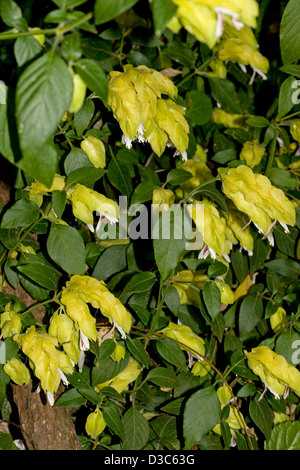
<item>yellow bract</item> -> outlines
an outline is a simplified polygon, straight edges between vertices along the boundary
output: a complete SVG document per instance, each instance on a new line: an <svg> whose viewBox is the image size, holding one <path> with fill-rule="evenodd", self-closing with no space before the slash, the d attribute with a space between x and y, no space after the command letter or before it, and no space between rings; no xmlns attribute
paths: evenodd
<svg viewBox="0 0 300 470"><path fill-rule="evenodd" d="M203 288L205 284L208 279L208 276L199 272L194 272L190 270L182 270L177 273L173 278L172 282L178 293L180 301L180 304L194 305L198 308L200 299L199 296L199 290Z"/></svg>
<svg viewBox="0 0 300 470"><path fill-rule="evenodd" d="M7 362L4 366L3 368L5 373L18 385L29 384L30 380L30 373L28 369L23 362L16 358L13 358Z"/></svg>
<svg viewBox="0 0 300 470"><path fill-rule="evenodd" d="M135 68L129 64L124 66L124 72L110 71L108 103L123 132L123 143L130 149L133 141L148 142L156 154L160 156L164 151L168 141L176 148L178 152L185 155L188 144L188 137L189 127L184 117L184 109L173 101L177 94L177 88L170 79L159 72L142 65ZM169 99L163 99L161 95L167 95Z"/></svg>
<svg viewBox="0 0 300 470"><path fill-rule="evenodd" d="M213 282L216 284L220 291L221 295L221 303L226 304L233 304L234 302L234 294L230 287L223 281L218 279Z"/></svg>
<svg viewBox="0 0 300 470"><path fill-rule="evenodd" d="M221 259L227 252L225 233L226 225L224 219L222 219L218 211L214 205L208 202L197 202L196 204L188 205L187 209L198 230L203 235L204 244L210 249L210 253L215 259L217 254Z"/></svg>
<svg viewBox="0 0 300 470"><path fill-rule="evenodd" d="M21 322L21 317L13 311L13 308L8 305L7 305L5 310L0 316L0 323L1 335L4 339L10 337L11 337L16 334L20 333L22 325Z"/></svg>
<svg viewBox="0 0 300 470"><path fill-rule="evenodd" d="M235 209L234 205L229 203L228 206L228 212L223 213L226 224L225 234L227 239L230 243L234 245L240 242L240 246L248 252L250 256L253 254L253 249L254 243L248 223L247 217L241 212Z"/></svg>
<svg viewBox="0 0 300 470"><path fill-rule="evenodd" d="M270 317L270 324L273 331L276 332L280 330L286 323L287 321L287 317L286 312L282 307L278 307L278 308L274 314Z"/></svg>
<svg viewBox="0 0 300 470"><path fill-rule="evenodd" d="M175 32L179 32L181 25L190 33L194 35L198 40L208 45L208 47L213 48L223 33L224 25L228 24L240 29L243 25L247 25L253 28L256 27L256 21L259 11L258 3L254 0L172 0L178 7L176 15L167 26Z"/></svg>
<svg viewBox="0 0 300 470"><path fill-rule="evenodd" d="M296 215L294 205L287 198L282 190L272 185L269 179L265 176L260 174L255 174L248 166L241 165L236 168L229 169L227 174L220 174L223 184L223 191L227 197L231 199L239 210L249 216L252 221L264 235L268 235L273 221L277 221L283 225L286 231L288 230L287 225L294 226Z"/></svg>
<svg viewBox="0 0 300 470"><path fill-rule="evenodd" d="M60 383L61 379L60 371L67 374L73 374L73 367L69 359L65 353L58 350L57 348L59 344L56 338L50 336L42 329L36 329L35 326L31 326L25 333L16 335L13 338L19 345L25 355L29 358L31 367L35 375L41 382L41 386L45 392L49 392L53 394L57 389Z"/></svg>
<svg viewBox="0 0 300 470"><path fill-rule="evenodd" d="M37 181L34 182L29 188L29 198L39 206L41 206L41 205L43 201L43 196L50 195L48 194L52 193L57 190L58 191L63 191L65 187L66 183L66 179L65 177L58 174L55 174L53 181L49 189L48 187L47 187L43 184Z"/></svg>
<svg viewBox="0 0 300 470"><path fill-rule="evenodd" d="M118 393L122 393L125 390L127 390L130 383L136 380L139 375L141 371L140 364L132 357L130 357L128 364L123 371L116 376L110 380L106 382L101 384L97 384L95 388L99 393L103 388L108 386L114 388Z"/></svg>
<svg viewBox="0 0 300 470"><path fill-rule="evenodd" d="M245 142L241 151L240 155L240 159L245 161L247 165L251 168L252 168L259 164L260 163L265 152L265 148L259 144L257 140L246 142Z"/></svg>
<svg viewBox="0 0 300 470"><path fill-rule="evenodd" d="M99 309L104 316L108 318L111 323L116 325L122 333L129 333L132 321L131 316L122 303L108 290L103 281L99 281L89 276L74 275L66 284L66 286L63 290L61 298L61 303L66 306L66 312L75 322L86 336L95 342L97 335L95 324L95 319L90 313L87 303L90 303L94 308Z"/></svg>
<svg viewBox="0 0 300 470"><path fill-rule="evenodd" d="M243 416L239 412L235 406L230 405L228 418L226 419L226 423L229 425L231 434L235 435L234 431L246 427ZM217 393L219 401L221 406L221 410L227 405L229 404L232 397L230 391L226 385L222 385L224 386L218 388ZM221 425L218 423L212 430L221 436Z"/></svg>
<svg viewBox="0 0 300 470"><path fill-rule="evenodd" d="M245 354L248 360L248 364L255 374L258 375L271 392L278 398L284 394L287 387L291 389L300 397L300 371L286 361L284 357L274 352L268 346L259 346L251 350L251 352L244 351Z"/></svg>
<svg viewBox="0 0 300 470"><path fill-rule="evenodd" d="M176 324L172 322L169 322L169 325L160 331L164 335L179 342L180 348L186 351L190 351L194 355L198 354L203 357L205 353L204 340L193 332L190 327L186 326L187 325Z"/></svg>
<svg viewBox="0 0 300 470"><path fill-rule="evenodd" d="M97 192L81 184L76 184L74 188L70 189L67 194L68 199L71 200L74 216L92 227L94 220L93 212L97 212L105 216L108 220L108 221L113 223L117 221L119 217L119 207L116 202Z"/></svg>
<svg viewBox="0 0 300 470"><path fill-rule="evenodd" d="M56 337L58 341L62 346L65 352L73 363L77 364L79 361L81 355L81 351L79 345L80 344L79 331L76 329L74 321L66 314L57 312L51 317L48 333L51 336Z"/></svg>
<svg viewBox="0 0 300 470"><path fill-rule="evenodd" d="M212 115L212 119L214 123L224 125L225 127L232 128L240 128L247 129L247 125L245 123L246 119L250 118L252 116L250 115L246 115L231 113L224 110L216 107L213 111Z"/></svg>

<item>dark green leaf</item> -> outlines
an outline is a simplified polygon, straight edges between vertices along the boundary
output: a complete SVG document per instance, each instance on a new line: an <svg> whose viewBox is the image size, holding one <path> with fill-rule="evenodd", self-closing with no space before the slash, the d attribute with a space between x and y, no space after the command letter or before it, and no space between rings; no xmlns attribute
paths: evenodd
<svg viewBox="0 0 300 470"><path fill-rule="evenodd" d="M300 47L299 43L300 31L299 23L300 19L300 3L296 0L290 0L287 4L283 13L280 29L280 44L282 60L284 65L287 65L298 61L300 57Z"/></svg>
<svg viewBox="0 0 300 470"><path fill-rule="evenodd" d="M3 217L1 224L1 228L5 229L9 229L19 227L27 227L36 222L39 218L39 207L33 202L29 200L23 199L19 199L11 208L6 211Z"/></svg>
<svg viewBox="0 0 300 470"><path fill-rule="evenodd" d="M287 421L277 425L273 428L269 439L265 444L265 450L300 450L300 421Z"/></svg>
<svg viewBox="0 0 300 470"><path fill-rule="evenodd" d="M147 444L148 438L150 432L150 428L147 420L135 407L131 407L126 412L123 418L123 425L125 436L122 445L122 450L140 450Z"/></svg>
<svg viewBox="0 0 300 470"><path fill-rule="evenodd" d="M52 224L47 242L47 250L50 257L56 264L69 274L78 274L83 275L85 271L85 246L82 237L76 229L67 225Z"/></svg>
<svg viewBox="0 0 300 470"><path fill-rule="evenodd" d="M162 358L163 359L179 368L179 369L186 370L186 357L184 353L181 349L179 345L173 339L169 338L160 338L156 344L157 351Z"/></svg>
<svg viewBox="0 0 300 470"><path fill-rule="evenodd" d="M183 420L183 428L185 443L185 449L189 449L200 441L219 421L221 412L220 403L216 393L211 386L196 391L187 401L184 412Z"/></svg>
<svg viewBox="0 0 300 470"><path fill-rule="evenodd" d="M88 88L92 91L104 102L106 102L107 98L108 91L106 75L103 69L99 64L99 63L91 59L84 58L77 61L75 65L75 70L81 77L86 84Z"/></svg>

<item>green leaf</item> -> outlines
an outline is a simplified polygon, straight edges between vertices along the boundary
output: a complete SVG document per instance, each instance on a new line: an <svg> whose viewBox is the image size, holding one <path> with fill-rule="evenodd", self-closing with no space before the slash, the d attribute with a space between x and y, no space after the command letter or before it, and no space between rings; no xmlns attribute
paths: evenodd
<svg viewBox="0 0 300 470"><path fill-rule="evenodd" d="M113 403L111 402L105 402L102 406L102 410L104 419L107 424L112 431L123 440L124 440L124 429L123 424L118 407Z"/></svg>
<svg viewBox="0 0 300 470"><path fill-rule="evenodd" d="M155 274L149 271L150 272L145 272L134 274L130 280L125 286L120 297L121 302L125 303L132 294L146 292L150 290L154 284L156 280Z"/></svg>
<svg viewBox="0 0 300 470"><path fill-rule="evenodd" d="M70 33L65 36L61 44L61 51L64 58L68 61L75 61L79 60L82 54L82 51L80 39L79 35L76 33Z"/></svg>
<svg viewBox="0 0 300 470"><path fill-rule="evenodd" d="M74 370L72 374L68 374L67 377L68 380L73 387L78 390L79 393L94 404L99 404L100 399L99 395L93 388L90 384L90 370L88 367L84 367L81 373L75 370Z"/></svg>
<svg viewBox="0 0 300 470"><path fill-rule="evenodd" d="M252 127L262 128L270 126L269 125L269 120L262 116L254 116L256 117L252 117L246 120L246 124L247 124Z"/></svg>
<svg viewBox="0 0 300 470"><path fill-rule="evenodd" d="M300 333L294 331L293 329L289 328L279 336L276 342L275 349L276 353L283 356L287 361L290 365L297 366L300 362L299 354L300 338Z"/></svg>
<svg viewBox="0 0 300 470"><path fill-rule="evenodd" d="M289 64L280 68L281 71L286 73L289 74L294 75L292 76L300 77L300 66L296 64Z"/></svg>
<svg viewBox="0 0 300 470"><path fill-rule="evenodd" d="M66 196L67 196L65 191L61 191L55 190L52 194L51 200L53 209L55 213L58 218L62 218L61 217L64 211L66 204Z"/></svg>
<svg viewBox="0 0 300 470"><path fill-rule="evenodd" d="M123 426L125 435L124 439L122 443L122 450L140 450L147 444L150 431L150 428L147 420L135 407L131 407L126 412L123 417Z"/></svg>
<svg viewBox="0 0 300 470"><path fill-rule="evenodd" d="M1 224L1 229L9 229L19 227L27 227L36 222L39 218L39 207L33 202L29 200L23 199L19 199L11 208L6 211L3 217Z"/></svg>
<svg viewBox="0 0 300 470"><path fill-rule="evenodd" d="M86 84L88 88L92 91L104 102L106 102L107 98L108 91L106 75L103 69L99 63L92 59L85 58L77 61L75 65L75 70L81 77Z"/></svg>
<svg viewBox="0 0 300 470"><path fill-rule="evenodd" d="M162 280L165 280L176 267L181 257L184 253L186 248L186 241L189 237L191 233L187 233L191 228L191 224L183 212L181 206L177 205L162 214L154 225L152 234L155 260L161 276Z"/></svg>
<svg viewBox="0 0 300 470"><path fill-rule="evenodd" d="M11 450L19 450L17 446L14 444L13 439L11 435L3 432L0 432L0 450L10 451Z"/></svg>
<svg viewBox="0 0 300 470"><path fill-rule="evenodd" d="M284 65L296 62L300 59L300 45L299 41L300 33L300 3L296 0L290 0L284 10L281 21L280 30L280 45L282 60Z"/></svg>
<svg viewBox="0 0 300 470"><path fill-rule="evenodd" d="M265 450L300 450L300 421L286 421L275 426L272 430L270 438L265 444Z"/></svg>
<svg viewBox="0 0 300 470"><path fill-rule="evenodd" d="M239 283L242 283L246 277L248 273L248 261L246 256L239 250L232 250L230 257L231 257L231 261L233 269Z"/></svg>
<svg viewBox="0 0 300 470"><path fill-rule="evenodd" d="M28 277L39 285L47 289L52 290L56 290L57 288L60 275L56 270L48 266L43 264L36 263L34 264L29 264L18 266L18 270L23 274Z"/></svg>
<svg viewBox="0 0 300 470"><path fill-rule="evenodd" d="M174 388L177 386L178 382L175 372L172 369L164 367L156 367L151 369L145 379L154 383L160 387L167 387Z"/></svg>
<svg viewBox="0 0 300 470"><path fill-rule="evenodd" d="M128 348L128 349L132 356L136 358L144 367L148 368L149 366L149 359L147 354L141 341L137 339L132 339L128 336L127 335L126 344Z"/></svg>
<svg viewBox="0 0 300 470"><path fill-rule="evenodd" d="M151 7L152 7L153 19L154 23L155 35L160 36L167 24L176 13L177 7L171 0L153 0Z"/></svg>
<svg viewBox="0 0 300 470"><path fill-rule="evenodd" d="M126 255L127 245L116 245L107 248L100 256L95 266L93 271L93 275L96 279L105 281L114 274L124 270L127 265Z"/></svg>
<svg viewBox="0 0 300 470"><path fill-rule="evenodd" d="M250 416L253 421L256 425L262 432L267 440L270 438L271 432L273 425L273 419L274 415L272 410L265 398L259 401L259 396L255 396L250 402L249 411Z"/></svg>
<svg viewBox="0 0 300 470"><path fill-rule="evenodd" d="M185 449L191 449L191 447L199 442L208 432L212 430L219 421L221 413L220 403L216 393L212 387L207 387L197 391L187 400L183 417L183 430L185 442Z"/></svg>
<svg viewBox="0 0 300 470"><path fill-rule="evenodd" d="M179 169L173 169L168 173L167 177L166 182L175 186L183 183L193 177L193 175L189 172L185 170Z"/></svg>
<svg viewBox="0 0 300 470"><path fill-rule="evenodd" d="M212 113L213 109L212 103L210 97L206 94L198 90L192 90L186 94L186 100L187 104L186 117L189 122L194 126L199 125L199 126L203 125L208 122L211 118Z"/></svg>
<svg viewBox="0 0 300 470"><path fill-rule="evenodd" d="M39 167L36 171L32 162L32 155L35 155L36 164L41 166L46 164L48 156L43 154L41 151L46 145L49 153L49 140L55 131L64 113L68 107L71 101L73 88L71 75L64 60L54 53L48 52L28 66L19 79L16 92L16 113L20 142L20 146L25 160L29 160L32 175L43 182L46 181L51 184L53 175L46 177ZM39 179L41 173L44 180Z"/></svg>
<svg viewBox="0 0 300 470"><path fill-rule="evenodd" d="M31 60L36 56L41 53L42 47L38 41L38 40L33 37L25 37L23 38L17 38L14 45L14 52L17 63L19 67L23 66L27 62Z"/></svg>
<svg viewBox="0 0 300 470"><path fill-rule="evenodd" d="M67 182L67 187L75 186L77 184L85 185L90 187L96 182L102 178L107 171L103 169L100 169L92 167L82 167L84 168L79 168L75 170L68 174L66 184Z"/></svg>
<svg viewBox="0 0 300 470"><path fill-rule="evenodd" d="M129 354L126 354L125 357L118 362L116 362L112 359L110 357L104 360L102 360L100 365L93 368L92 371L92 384L94 387L99 384L102 384L110 380L116 376L124 370L128 363L129 359Z"/></svg>
<svg viewBox="0 0 300 470"><path fill-rule="evenodd" d="M47 242L47 250L50 257L56 264L69 274L78 274L83 275L85 271L85 246L82 237L76 229L67 225L52 224Z"/></svg>
<svg viewBox="0 0 300 470"><path fill-rule="evenodd" d="M86 2L88 0L53 0L53 1L59 8L64 9L73 8L82 4Z"/></svg>
<svg viewBox="0 0 300 470"><path fill-rule="evenodd" d="M95 7L95 21L96 25L102 24L107 22L111 20L120 15L127 10L137 3L138 0L111 0L108 2L105 0L96 0Z"/></svg>
<svg viewBox="0 0 300 470"><path fill-rule="evenodd" d="M278 108L278 112L277 119L278 121L283 117L292 109L294 105L293 100L293 95L295 91L295 88L293 88L293 83L294 85L295 80L293 76L290 76L283 82L280 88L279 97Z"/></svg>
<svg viewBox="0 0 300 470"><path fill-rule="evenodd" d="M282 258L280 259L275 259L271 261L265 262L265 266L275 272L290 279L295 279L299 277L300 273L300 263L294 260L286 258Z"/></svg>
<svg viewBox="0 0 300 470"><path fill-rule="evenodd" d="M81 168L89 167L94 168L93 165L88 158L88 157L84 151L80 148L74 147L69 153L66 157L65 161L64 162L64 169L67 176L74 171Z"/></svg>
<svg viewBox="0 0 300 470"><path fill-rule="evenodd" d="M157 351L162 358L163 359L179 368L179 369L186 370L186 358L183 352L178 344L173 339L169 338L160 338L156 344Z"/></svg>
<svg viewBox="0 0 300 470"><path fill-rule="evenodd" d="M0 0L0 15L4 23L12 28L16 28L21 30L25 30L27 26L27 22L25 18L23 18L22 11L19 5L15 1L11 0Z"/></svg>
<svg viewBox="0 0 300 470"><path fill-rule="evenodd" d="M140 204L152 200L153 192L153 191L157 186L156 182L150 181L146 181L139 184L138 184L133 193L131 199L131 205Z"/></svg>
<svg viewBox="0 0 300 470"><path fill-rule="evenodd" d="M132 181L130 171L126 161L122 157L122 150L116 154L118 155L111 154L112 157L109 163L107 168L108 172L108 178L111 184L121 192L125 196L130 197L132 190Z"/></svg>
<svg viewBox="0 0 300 470"><path fill-rule="evenodd" d="M80 393L78 391L76 388L71 388L60 395L55 402L54 406L57 407L67 407L74 408L82 406L86 402L86 398Z"/></svg>
<svg viewBox="0 0 300 470"><path fill-rule="evenodd" d="M293 189L298 188L299 183L297 177L288 171L285 170L281 168L272 168L269 177L271 181L274 185L288 189Z"/></svg>
<svg viewBox="0 0 300 470"><path fill-rule="evenodd" d="M217 317L221 309L221 295L220 291L218 287L213 281L210 281L205 283L203 290L203 299L206 307L209 314L213 321L216 317Z"/></svg>
<svg viewBox="0 0 300 470"><path fill-rule="evenodd" d="M241 107L239 98L234 85L230 80L214 77L209 77L209 80L211 88L211 92L214 99L225 109L233 113L237 113L237 114L241 113Z"/></svg>
<svg viewBox="0 0 300 470"><path fill-rule="evenodd" d="M254 293L249 295L243 299L240 307L239 318L239 328L240 336L246 335L252 331L261 319L263 315L263 303L261 298L258 294Z"/></svg>

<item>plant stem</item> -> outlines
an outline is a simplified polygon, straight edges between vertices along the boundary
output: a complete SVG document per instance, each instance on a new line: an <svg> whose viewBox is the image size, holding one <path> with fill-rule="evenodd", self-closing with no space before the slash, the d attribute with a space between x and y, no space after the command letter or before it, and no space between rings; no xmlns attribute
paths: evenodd
<svg viewBox="0 0 300 470"><path fill-rule="evenodd" d="M86 22L92 18L93 14L90 12L75 21L64 26L54 28L46 29L34 30L19 32L6 32L0 34L0 41L4 40L8 40L22 37L33 36L41 34L47 35L56 34L56 35L63 34L82 24Z"/></svg>
<svg viewBox="0 0 300 470"><path fill-rule="evenodd" d="M276 148L277 136L277 132L276 132L271 143L268 159L265 171L265 176L269 177L273 164L274 157Z"/></svg>

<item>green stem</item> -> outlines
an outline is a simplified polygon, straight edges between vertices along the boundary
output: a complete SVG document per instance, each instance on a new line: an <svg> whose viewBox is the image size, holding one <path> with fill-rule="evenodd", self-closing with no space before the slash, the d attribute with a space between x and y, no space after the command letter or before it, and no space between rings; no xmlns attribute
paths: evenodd
<svg viewBox="0 0 300 470"><path fill-rule="evenodd" d="M154 332L159 318L163 307L165 298L167 294L167 292L170 286L170 284L168 283L163 293L156 309L156 311L153 317L153 319L147 337L148 341L149 340Z"/></svg>
<svg viewBox="0 0 300 470"><path fill-rule="evenodd" d="M54 302L56 302L60 294L60 291L59 293L55 295L52 299L49 299L34 305L23 312L22 313L21 315L24 315L30 313L30 312L35 310L40 307L51 303Z"/></svg>
<svg viewBox="0 0 300 470"><path fill-rule="evenodd" d="M33 30L29 31L17 32L10 32L0 33L0 41L4 40L8 40L17 38L31 36L35 36L41 34L48 35L57 34L55 35L63 34L86 22L92 18L93 14L90 12L75 21L64 26L54 28L46 29Z"/></svg>
<svg viewBox="0 0 300 470"><path fill-rule="evenodd" d="M276 148L277 136L277 132L276 132L271 143L267 164L265 171L265 176L269 177L273 164L274 157Z"/></svg>

